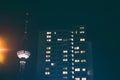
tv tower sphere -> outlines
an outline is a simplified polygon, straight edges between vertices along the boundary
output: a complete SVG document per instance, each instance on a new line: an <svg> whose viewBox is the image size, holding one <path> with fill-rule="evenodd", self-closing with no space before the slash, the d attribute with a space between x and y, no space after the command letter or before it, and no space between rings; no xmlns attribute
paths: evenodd
<svg viewBox="0 0 120 80"><path fill-rule="evenodd" d="M29 58L30 54L30 52L29 51L21 50L17 52L17 55L20 60L20 71L24 70L24 69L26 62L25 60Z"/></svg>

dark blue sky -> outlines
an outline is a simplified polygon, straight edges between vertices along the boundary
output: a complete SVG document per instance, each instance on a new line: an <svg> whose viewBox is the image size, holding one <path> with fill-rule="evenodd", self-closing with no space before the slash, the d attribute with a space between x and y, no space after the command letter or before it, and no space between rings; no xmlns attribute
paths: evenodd
<svg viewBox="0 0 120 80"><path fill-rule="evenodd" d="M67 0L63 1L12 1L0 2L0 35L4 35L11 50L9 53L7 61L5 65L0 65L0 79L3 80L16 80L16 74L18 74L19 64L18 65L18 60L16 55L16 51L19 50L23 34L24 28L25 13L26 11L30 12L28 31L29 35L29 45L30 50L32 53L32 57L28 60L28 64L26 73L30 73L26 76L30 75L35 76L35 65L34 67L36 61L37 47L37 39L38 31L40 30L61 29L66 29L77 24L85 24L88 32L88 39L93 42L92 43L93 47L93 52L94 68L95 80L118 80L119 78L118 73L119 75L119 69L120 65L119 58L119 42L120 44L119 28L120 22L119 24L120 13L119 9L118 2L105 1L99 0L101 1L84 1L86 0L78 1Z"/></svg>

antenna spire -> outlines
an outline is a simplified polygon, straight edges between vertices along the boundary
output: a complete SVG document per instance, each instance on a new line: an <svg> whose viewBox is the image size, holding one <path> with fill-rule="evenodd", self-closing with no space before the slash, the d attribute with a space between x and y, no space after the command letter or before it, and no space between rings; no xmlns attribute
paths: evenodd
<svg viewBox="0 0 120 80"><path fill-rule="evenodd" d="M29 13L27 11L25 14L25 29L24 34L25 34L29 33L27 31L29 20L28 22Z"/></svg>
<svg viewBox="0 0 120 80"><path fill-rule="evenodd" d="M28 21L29 17L29 13L27 11L25 14L25 23L24 30L23 43L23 48L26 49L27 48L28 40L28 27L29 19Z"/></svg>

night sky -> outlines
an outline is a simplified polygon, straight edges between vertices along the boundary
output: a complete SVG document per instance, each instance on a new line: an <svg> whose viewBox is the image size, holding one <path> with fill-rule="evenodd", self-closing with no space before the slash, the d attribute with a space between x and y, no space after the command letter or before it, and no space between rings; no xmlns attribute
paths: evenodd
<svg viewBox="0 0 120 80"><path fill-rule="evenodd" d="M7 58L4 64L0 64L0 80L17 80L17 79L19 75L19 61L16 55L16 52L21 49L22 40L23 36L25 22L25 12L30 12L29 19L28 31L29 39L28 44L29 48L28 48L31 53L32 53L31 57L27 60L26 71L25 70L26 76L26 80L35 80L36 72L36 59L38 44L37 46L38 38L38 32L43 30L60 29L66 29L70 28L75 25L80 25L85 23L86 27L88 35L88 40L92 42L93 52L93 56L94 76L94 80L119 80L120 64L119 60L120 54L119 48L120 42L119 27L120 25L120 9L119 2L106 1L100 0L94 1L88 0L90 1L82 0L66 0L62 1L60 0L50 1L52 0L45 1L47 0L39 1L41 0L36 1L24 0L26 1L19 0L21 1L13 1L9 0L11 1L3 1L5 2L0 1L0 36L4 37L5 41L6 41L7 47L10 50L5 53Z"/></svg>

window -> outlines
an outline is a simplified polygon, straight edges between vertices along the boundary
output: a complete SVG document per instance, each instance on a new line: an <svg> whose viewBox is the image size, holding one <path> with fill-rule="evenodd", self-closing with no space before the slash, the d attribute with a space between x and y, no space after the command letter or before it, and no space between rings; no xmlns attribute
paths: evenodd
<svg viewBox="0 0 120 80"><path fill-rule="evenodd" d="M81 50L80 53L83 54L85 53L85 50Z"/></svg>
<svg viewBox="0 0 120 80"><path fill-rule="evenodd" d="M84 31L80 31L80 34L84 34L86 32Z"/></svg>
<svg viewBox="0 0 120 80"><path fill-rule="evenodd" d="M68 61L68 59L63 59L63 61Z"/></svg>
<svg viewBox="0 0 120 80"><path fill-rule="evenodd" d="M69 77L66 76L64 77L63 78L63 79L67 79Z"/></svg>
<svg viewBox="0 0 120 80"><path fill-rule="evenodd" d="M51 42L51 39L48 39L45 41L50 42Z"/></svg>
<svg viewBox="0 0 120 80"><path fill-rule="evenodd" d="M50 62L50 59L46 59L46 62Z"/></svg>
<svg viewBox="0 0 120 80"><path fill-rule="evenodd" d="M51 52L50 51L46 51L46 54L50 54Z"/></svg>
<svg viewBox="0 0 120 80"><path fill-rule="evenodd" d="M72 61L74 61L74 58L72 58Z"/></svg>
<svg viewBox="0 0 120 80"><path fill-rule="evenodd" d="M62 39L60 38L58 38L57 41L62 41Z"/></svg>
<svg viewBox="0 0 120 80"><path fill-rule="evenodd" d="M79 48L79 46L73 48L76 50L80 49Z"/></svg>
<svg viewBox="0 0 120 80"><path fill-rule="evenodd" d="M51 35L47 35L46 38L51 38Z"/></svg>
<svg viewBox="0 0 120 80"><path fill-rule="evenodd" d="M71 46L72 49L75 47Z"/></svg>
<svg viewBox="0 0 120 80"><path fill-rule="evenodd" d="M70 33L75 33L73 31Z"/></svg>
<svg viewBox="0 0 120 80"><path fill-rule="evenodd" d="M74 71L72 71L72 74L74 74Z"/></svg>
<svg viewBox="0 0 120 80"><path fill-rule="evenodd" d="M68 72L67 71L63 71L63 74L68 74Z"/></svg>
<svg viewBox="0 0 120 80"><path fill-rule="evenodd" d="M75 78L75 80L80 80L80 78Z"/></svg>
<svg viewBox="0 0 120 80"><path fill-rule="evenodd" d="M75 50L71 50L72 54L74 51Z"/></svg>
<svg viewBox="0 0 120 80"><path fill-rule="evenodd" d="M72 38L69 40L74 41L74 39Z"/></svg>
<svg viewBox="0 0 120 80"><path fill-rule="evenodd" d="M54 66L55 64L56 63L51 63L51 66Z"/></svg>
<svg viewBox="0 0 120 80"><path fill-rule="evenodd" d="M74 37L74 35L71 35L71 37Z"/></svg>
<svg viewBox="0 0 120 80"><path fill-rule="evenodd" d="M74 79L74 76L72 76L72 79Z"/></svg>
<svg viewBox="0 0 120 80"><path fill-rule="evenodd" d="M73 65L74 65L73 61L72 64Z"/></svg>
<svg viewBox="0 0 120 80"><path fill-rule="evenodd" d="M72 67L72 70L74 70L74 67Z"/></svg>
<svg viewBox="0 0 120 80"><path fill-rule="evenodd" d="M86 59L82 59L81 62L86 62Z"/></svg>
<svg viewBox="0 0 120 80"><path fill-rule="evenodd" d="M80 29L84 29L84 27L80 27Z"/></svg>
<svg viewBox="0 0 120 80"><path fill-rule="evenodd" d="M64 66L63 70L67 70L69 68L65 67Z"/></svg>
<svg viewBox="0 0 120 80"><path fill-rule="evenodd" d="M74 54L71 54L72 57L74 57Z"/></svg>
<svg viewBox="0 0 120 80"><path fill-rule="evenodd" d="M80 71L80 68L75 68L75 70L76 72Z"/></svg>
<svg viewBox="0 0 120 80"><path fill-rule="evenodd" d="M85 38L80 38L80 41L85 41Z"/></svg>
<svg viewBox="0 0 120 80"><path fill-rule="evenodd" d="M80 62L80 60L75 60L75 62Z"/></svg>
<svg viewBox="0 0 120 80"><path fill-rule="evenodd" d="M46 58L50 58L50 55L46 55Z"/></svg>
<svg viewBox="0 0 120 80"><path fill-rule="evenodd" d="M63 57L68 57L68 55L63 55Z"/></svg>
<svg viewBox="0 0 120 80"><path fill-rule="evenodd" d="M50 72L45 72L45 75L50 75Z"/></svg>
<svg viewBox="0 0 120 80"><path fill-rule="evenodd" d="M46 49L50 50L52 48L50 47L46 47Z"/></svg>
<svg viewBox="0 0 120 80"><path fill-rule="evenodd" d="M56 34L56 32L53 33Z"/></svg>
<svg viewBox="0 0 120 80"><path fill-rule="evenodd" d="M47 32L47 34L51 34L51 32Z"/></svg>
<svg viewBox="0 0 120 80"><path fill-rule="evenodd" d="M82 71L86 71L86 68L82 68Z"/></svg>
<svg viewBox="0 0 120 80"><path fill-rule="evenodd" d="M75 31L75 34L77 34L77 31Z"/></svg>
<svg viewBox="0 0 120 80"><path fill-rule="evenodd" d="M46 66L45 70L49 70L48 66L47 68Z"/></svg>
<svg viewBox="0 0 120 80"><path fill-rule="evenodd" d="M82 80L86 80L86 77L83 77Z"/></svg>
<svg viewBox="0 0 120 80"><path fill-rule="evenodd" d="M78 54L80 52L78 51L74 51L75 54Z"/></svg>
<svg viewBox="0 0 120 80"><path fill-rule="evenodd" d="M68 53L68 50L63 50L63 53Z"/></svg>
<svg viewBox="0 0 120 80"><path fill-rule="evenodd" d="M71 42L72 45L75 43Z"/></svg>

